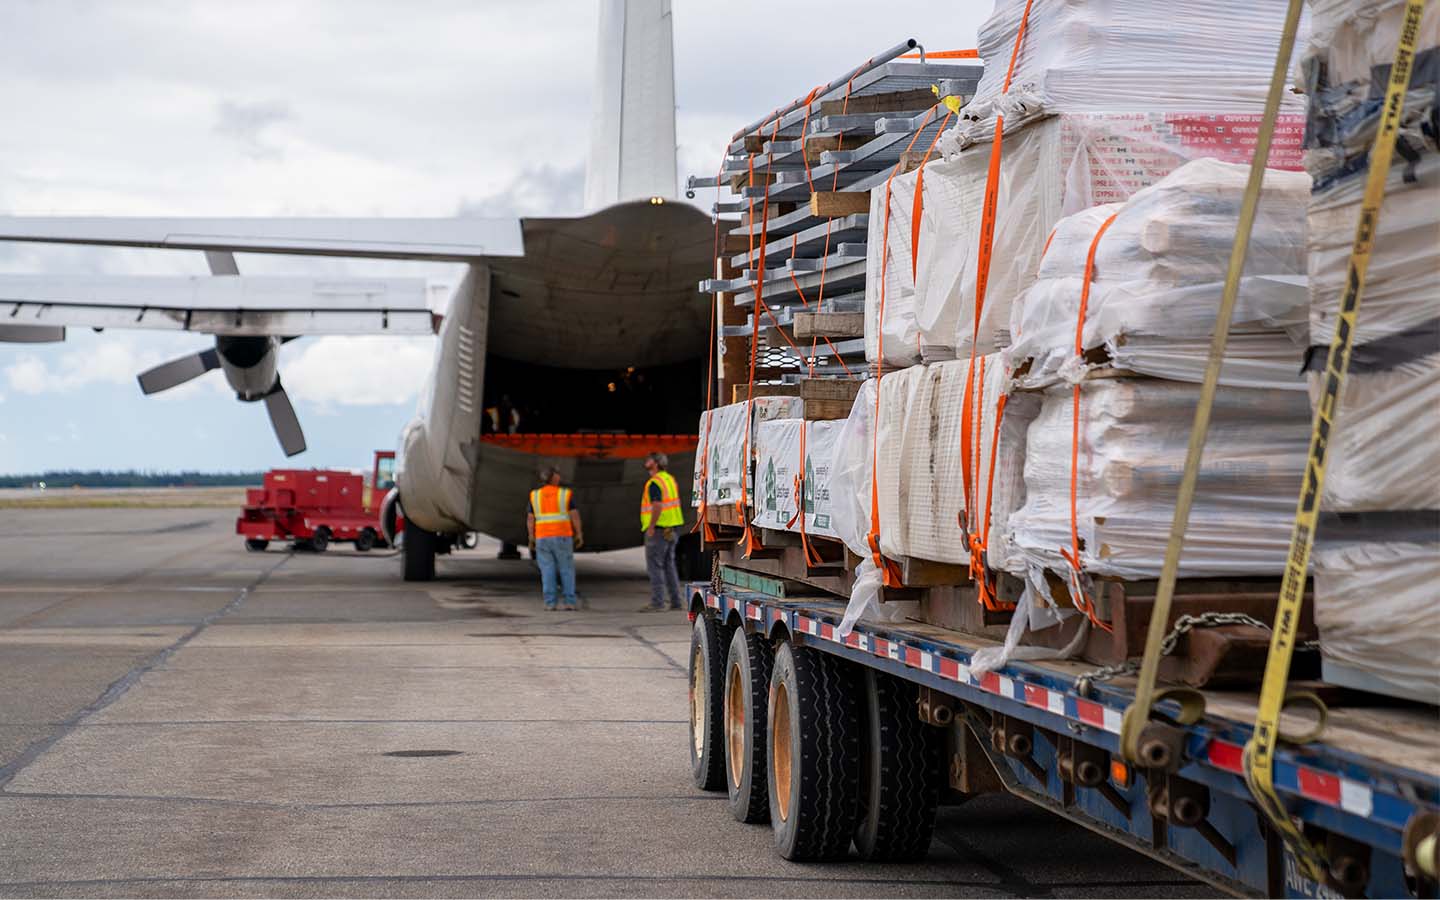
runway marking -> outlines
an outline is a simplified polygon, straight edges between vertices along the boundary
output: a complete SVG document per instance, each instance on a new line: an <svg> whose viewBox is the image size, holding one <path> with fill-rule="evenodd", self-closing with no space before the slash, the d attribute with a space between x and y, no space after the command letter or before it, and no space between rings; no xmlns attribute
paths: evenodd
<svg viewBox="0 0 1440 900"><path fill-rule="evenodd" d="M89 717L107 708L118 700L146 674L161 665L209 626L238 608L249 595L290 559L291 555L287 554L273 566L261 573L222 607L207 615L173 642L145 659L115 681L94 701L63 721L56 732L31 744L14 760L0 768L0 793L4 790L17 774L72 732Z"/></svg>

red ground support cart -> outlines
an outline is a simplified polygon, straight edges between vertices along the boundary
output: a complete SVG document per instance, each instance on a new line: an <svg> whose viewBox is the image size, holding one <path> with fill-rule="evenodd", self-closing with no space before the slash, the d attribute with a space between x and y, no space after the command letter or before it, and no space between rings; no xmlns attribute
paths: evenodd
<svg viewBox="0 0 1440 900"><path fill-rule="evenodd" d="M265 550L271 541L292 541L295 546L320 552L336 541L353 542L356 550L363 552L386 544L379 521L381 501L394 482L394 451L376 451L369 489L361 475L339 470L276 469L265 474L262 488L247 490L246 505L236 523L236 533L244 537L247 550L257 552Z"/></svg>

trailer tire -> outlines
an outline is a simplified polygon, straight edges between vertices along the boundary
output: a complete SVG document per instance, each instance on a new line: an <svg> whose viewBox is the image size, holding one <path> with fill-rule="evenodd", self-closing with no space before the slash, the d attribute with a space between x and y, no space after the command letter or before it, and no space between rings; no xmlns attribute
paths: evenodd
<svg viewBox="0 0 1440 900"><path fill-rule="evenodd" d="M320 553L325 551L328 547L331 537L331 533L329 528L325 526L319 526L314 531L309 543L309 547L313 552Z"/></svg>
<svg viewBox="0 0 1440 900"><path fill-rule="evenodd" d="M252 539L245 539L245 547L248 552L264 552L268 547L270 541L263 539Z"/></svg>
<svg viewBox="0 0 1440 900"><path fill-rule="evenodd" d="M762 823L769 821L768 781L766 773L766 724L770 675L773 664L773 653L763 636L736 627L730 643L724 674L723 730L726 765L725 770L730 809L737 822Z"/></svg>
<svg viewBox="0 0 1440 900"><path fill-rule="evenodd" d="M367 527L362 529L355 539L354 544L355 549L359 552L368 552L373 549L376 543L376 532L371 528Z"/></svg>
<svg viewBox="0 0 1440 900"><path fill-rule="evenodd" d="M770 813L776 848L783 858L794 861L838 860L848 853L855 827L858 787L859 723L854 668L841 659L818 650L785 643L777 650L770 684L767 720L768 737L767 776Z"/></svg>
<svg viewBox="0 0 1440 900"><path fill-rule="evenodd" d="M703 611L695 618L691 637L689 657L689 742L692 779L698 788L709 791L724 790L726 785L724 744L722 736L722 701L724 670L721 657L723 629L712 616Z"/></svg>
<svg viewBox="0 0 1440 900"><path fill-rule="evenodd" d="M866 667L861 695L862 737L860 759L860 787L854 843L861 858L872 861L916 861L924 858L931 844L937 807L941 760L940 732L920 721L916 709L917 694L914 684Z"/></svg>
<svg viewBox="0 0 1440 900"><path fill-rule="evenodd" d="M409 582L433 580L435 572L435 562L437 535L422 528L407 520L402 531L401 550L403 580Z"/></svg>

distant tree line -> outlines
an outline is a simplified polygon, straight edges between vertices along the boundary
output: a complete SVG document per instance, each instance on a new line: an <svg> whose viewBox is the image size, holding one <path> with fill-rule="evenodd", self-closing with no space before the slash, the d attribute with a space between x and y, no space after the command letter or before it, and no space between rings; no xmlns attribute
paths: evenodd
<svg viewBox="0 0 1440 900"><path fill-rule="evenodd" d="M35 474L0 475L0 488L18 488L31 487L43 482L47 488L90 487L160 487L257 486L261 484L264 473L259 471L249 472L204 472L200 471L150 472L134 470L108 471L59 470Z"/></svg>

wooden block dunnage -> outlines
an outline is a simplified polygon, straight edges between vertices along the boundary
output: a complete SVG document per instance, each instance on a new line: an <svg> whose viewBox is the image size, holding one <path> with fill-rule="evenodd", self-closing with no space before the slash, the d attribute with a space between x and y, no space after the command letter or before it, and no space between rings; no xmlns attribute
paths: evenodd
<svg viewBox="0 0 1440 900"><path fill-rule="evenodd" d="M841 192L815 192L811 194L810 205L811 215L819 217L839 217L853 214L868 213L870 209L870 192L839 191Z"/></svg>
<svg viewBox="0 0 1440 900"><path fill-rule="evenodd" d="M799 340L805 338L827 337L836 338L852 338L864 336L864 312L829 312L809 313L797 312L794 316L794 339Z"/></svg>

